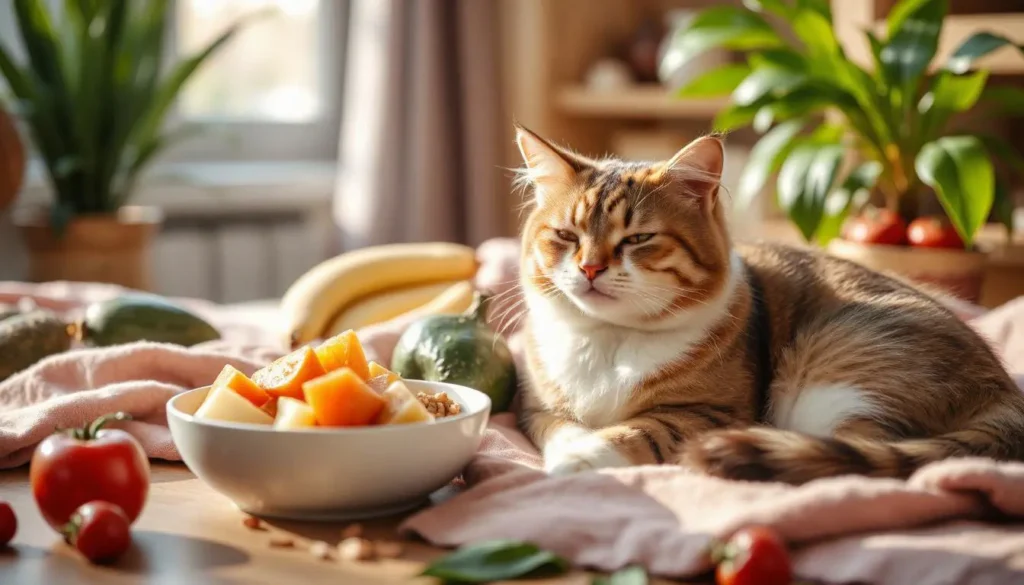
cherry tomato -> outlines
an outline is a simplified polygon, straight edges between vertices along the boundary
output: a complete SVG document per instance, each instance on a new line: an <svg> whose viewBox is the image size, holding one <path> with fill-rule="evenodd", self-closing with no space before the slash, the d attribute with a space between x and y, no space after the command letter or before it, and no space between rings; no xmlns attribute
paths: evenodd
<svg viewBox="0 0 1024 585"><path fill-rule="evenodd" d="M853 242L867 244L901 245L906 242L906 222L896 213L887 209L870 208L856 217L850 219L844 227L843 234L843 239Z"/></svg>
<svg viewBox="0 0 1024 585"><path fill-rule="evenodd" d="M908 239L912 246L936 248L964 248L964 242L948 219L943 217L920 217L911 222L907 230Z"/></svg>
<svg viewBox="0 0 1024 585"><path fill-rule="evenodd" d="M130 418L123 412L99 418L87 427L57 433L48 437L35 449L30 466L30 479L33 495L46 521L56 530L61 531L78 507L90 501L99 500L118 505L132 523L140 515L147 496L149 487L149 462L142 448L132 436L121 430L102 428L109 420L126 420Z"/></svg>
<svg viewBox="0 0 1024 585"><path fill-rule="evenodd" d="M12 507L8 502L0 501L0 547L7 546L13 539L17 530L17 519Z"/></svg>
<svg viewBox="0 0 1024 585"><path fill-rule="evenodd" d="M77 549L91 562L98 563L114 560L125 552L131 544L130 521L119 506L103 501L93 501L78 507L62 530L68 543Z"/></svg>
<svg viewBox="0 0 1024 585"><path fill-rule="evenodd" d="M791 562L784 542L771 528L755 526L738 530L717 553L714 559L717 563L716 580L717 585L789 585L793 578Z"/></svg>

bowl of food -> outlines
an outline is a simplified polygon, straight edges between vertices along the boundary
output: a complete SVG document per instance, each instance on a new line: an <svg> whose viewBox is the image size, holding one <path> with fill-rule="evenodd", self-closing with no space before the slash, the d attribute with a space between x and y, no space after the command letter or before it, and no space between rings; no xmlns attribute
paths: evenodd
<svg viewBox="0 0 1024 585"><path fill-rule="evenodd" d="M301 348L247 377L229 364L211 385L185 392L167 402L169 430L184 462L202 481L230 499L241 511L263 517L311 520L353 519L391 514L416 507L458 475L478 449L492 406L487 394L459 385L403 379L376 364L367 363L355 335L348 331L315 348Z"/></svg>

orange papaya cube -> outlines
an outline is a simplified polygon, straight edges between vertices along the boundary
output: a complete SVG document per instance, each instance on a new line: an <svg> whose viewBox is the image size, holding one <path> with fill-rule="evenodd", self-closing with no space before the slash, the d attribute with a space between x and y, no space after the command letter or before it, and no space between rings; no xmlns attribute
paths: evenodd
<svg viewBox="0 0 1024 585"><path fill-rule="evenodd" d="M368 365L368 373L369 371L368 379L376 378L380 376L386 376L387 384L388 385L401 380L400 376L372 360Z"/></svg>
<svg viewBox="0 0 1024 585"><path fill-rule="evenodd" d="M252 380L272 396L285 396L302 400L304 397L302 385L308 381L324 375L325 371L312 348L306 346L286 355L254 373Z"/></svg>
<svg viewBox="0 0 1024 585"><path fill-rule="evenodd" d="M346 367L350 368L364 380L370 379L369 367L362 346L353 330L348 330L321 343L316 349L316 354L324 369L329 372Z"/></svg>
<svg viewBox="0 0 1024 585"><path fill-rule="evenodd" d="M231 389L256 406L261 407L267 403L270 399L270 395L258 385L237 369L230 365L225 365L213 384L214 387L222 386Z"/></svg>
<svg viewBox="0 0 1024 585"><path fill-rule="evenodd" d="M371 424L385 406L386 400L366 384L358 374L350 368L344 367L307 382L303 385L306 401L313 410L318 424L322 426L361 426Z"/></svg>

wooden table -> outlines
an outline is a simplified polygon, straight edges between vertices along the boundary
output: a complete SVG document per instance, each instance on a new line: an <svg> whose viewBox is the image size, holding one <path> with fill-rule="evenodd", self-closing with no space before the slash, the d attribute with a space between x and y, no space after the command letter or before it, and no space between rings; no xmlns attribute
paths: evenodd
<svg viewBox="0 0 1024 585"><path fill-rule="evenodd" d="M243 525L244 516L225 498L202 484L184 465L158 463L153 465L151 490L144 512L133 528L134 545L122 559L108 567L91 566L75 553L43 520L30 493L27 468L0 472L0 497L12 503L20 523L13 547L0 551L0 585L166 584L170 585L257 584L277 585L327 583L334 585L369 585L379 583L436 583L431 579L416 577L426 562L444 552L419 542L404 542L404 556L395 560L356 562L327 561L314 558L305 547L318 539L336 545L346 524L283 522L267 522L268 531L251 530ZM390 518L361 523L368 538L398 539L394 531L402 518ZM591 575L577 572L560 579L529 581L533 583L590 584ZM270 537L284 533L294 536L298 547L291 549L271 548Z"/></svg>

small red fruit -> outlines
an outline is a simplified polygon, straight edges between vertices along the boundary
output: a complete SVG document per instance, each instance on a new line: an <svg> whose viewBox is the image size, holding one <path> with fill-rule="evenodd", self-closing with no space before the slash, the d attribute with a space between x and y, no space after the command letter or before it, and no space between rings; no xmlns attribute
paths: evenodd
<svg viewBox="0 0 1024 585"><path fill-rule="evenodd" d="M907 230L907 238L913 246L935 248L965 248L964 242L948 219L943 217L920 217L911 222Z"/></svg>
<svg viewBox="0 0 1024 585"><path fill-rule="evenodd" d="M906 230L906 224L900 215L888 209L869 208L858 216L850 219L844 227L843 238L848 241L865 244L900 245L905 244Z"/></svg>
<svg viewBox="0 0 1024 585"><path fill-rule="evenodd" d="M60 531L78 507L90 501L98 500L110 502L119 506L132 522L142 511L149 489L149 462L141 446L130 434L118 429L103 429L104 425L111 420L126 420L131 418L122 412L99 418L87 427L60 432L49 436L35 449L30 466L30 481L33 495L44 518L56 530Z"/></svg>
<svg viewBox="0 0 1024 585"><path fill-rule="evenodd" d="M0 501L0 547L7 546L13 539L17 530L17 519L13 509L9 503L4 501Z"/></svg>
<svg viewBox="0 0 1024 585"><path fill-rule="evenodd" d="M83 505L76 510L68 523L62 530L68 543L77 549L91 562L100 563L114 560L125 552L131 544L130 521L123 511L116 505L101 501L93 501Z"/></svg>
<svg viewBox="0 0 1024 585"><path fill-rule="evenodd" d="M790 585L793 577L791 560L782 538L770 528L758 526L752 526L737 531L724 546L715 551L713 559L717 564L716 575L716 585Z"/></svg>

